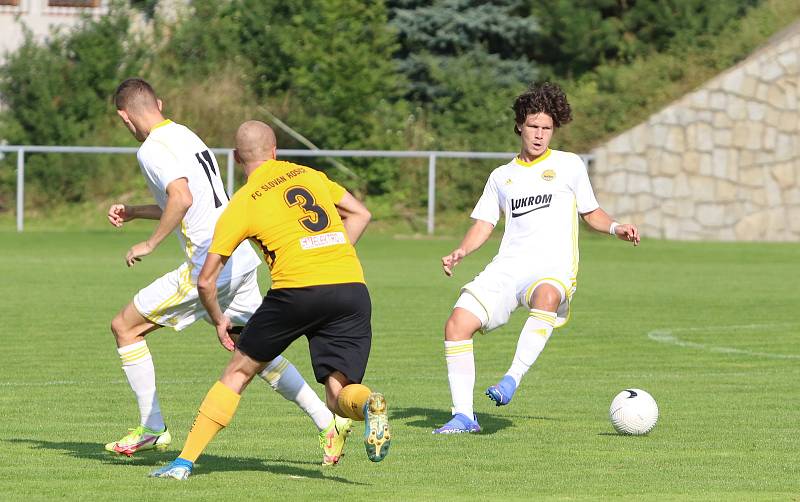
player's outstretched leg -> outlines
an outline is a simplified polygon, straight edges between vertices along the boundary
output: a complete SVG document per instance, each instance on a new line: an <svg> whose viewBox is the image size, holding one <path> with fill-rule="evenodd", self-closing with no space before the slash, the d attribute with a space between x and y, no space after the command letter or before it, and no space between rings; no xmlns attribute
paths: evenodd
<svg viewBox="0 0 800 502"><path fill-rule="evenodd" d="M365 447L369 459L374 462L380 462L388 455L391 442L391 435L387 412L387 406L385 398L382 393L374 392L369 395L364 407L365 430L364 437Z"/></svg>
<svg viewBox="0 0 800 502"><path fill-rule="evenodd" d="M344 455L343 451L347 437L351 431L352 419L335 415L334 416L327 428L326 428L319 433L319 442L323 452L323 457L322 466L336 465Z"/></svg>
<svg viewBox="0 0 800 502"><path fill-rule="evenodd" d="M481 427L478 423L476 414L471 418L461 413L455 413L449 421L441 427L436 429L431 433L436 434L447 434L470 433L477 433L481 431Z"/></svg>
<svg viewBox="0 0 800 502"><path fill-rule="evenodd" d="M496 403L496 406L502 406L510 403L517 388L517 384L513 377L509 375L505 375L498 384L490 386L485 393L492 400Z"/></svg>
<svg viewBox="0 0 800 502"><path fill-rule="evenodd" d="M193 462L179 457L169 464L150 473L148 477L165 478L169 478L179 480L186 480L191 475L193 467Z"/></svg>
<svg viewBox="0 0 800 502"><path fill-rule="evenodd" d="M112 442L105 445L106 452L107 451L130 457L135 453L139 451L155 450L162 451L166 449L171 442L171 435L166 427L160 431L154 431L141 425L133 429L129 429L129 433L118 441Z"/></svg>

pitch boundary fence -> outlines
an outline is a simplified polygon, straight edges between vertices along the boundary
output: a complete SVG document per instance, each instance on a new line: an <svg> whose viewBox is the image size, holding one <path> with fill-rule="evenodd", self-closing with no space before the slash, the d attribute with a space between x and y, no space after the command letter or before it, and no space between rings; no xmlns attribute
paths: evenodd
<svg viewBox="0 0 800 502"><path fill-rule="evenodd" d="M474 160L486 159L509 160L515 156L517 152L479 152L457 151L404 151L382 150L312 150L278 149L278 155L282 157L328 157L413 158L428 159L427 234L433 234L435 227L436 179L436 163L438 158L456 158ZM0 145L0 153L17 154L16 197L16 214L17 232L24 231L24 211L25 157L26 153L62 153L85 154L135 154L138 148L133 147L71 146ZM226 185L229 196L234 193L234 172L235 164L233 150L228 148L211 148L213 154L226 156ZM580 155L588 165L593 159L591 155Z"/></svg>

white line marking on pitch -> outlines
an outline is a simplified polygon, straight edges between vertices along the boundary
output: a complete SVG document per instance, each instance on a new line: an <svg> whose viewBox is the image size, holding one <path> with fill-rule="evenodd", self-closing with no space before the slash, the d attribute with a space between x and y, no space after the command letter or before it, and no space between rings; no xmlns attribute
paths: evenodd
<svg viewBox="0 0 800 502"><path fill-rule="evenodd" d="M675 332L698 332L702 331L719 332L723 330L750 330L776 327L797 326L793 323L781 323L779 324L759 324L720 326L693 327L655 330L648 332L648 338L657 342L671 344L681 347L698 349L717 353L741 355L756 357L762 357L774 359L800 359L800 355L785 354L761 352L722 346L716 346L683 340L672 334Z"/></svg>

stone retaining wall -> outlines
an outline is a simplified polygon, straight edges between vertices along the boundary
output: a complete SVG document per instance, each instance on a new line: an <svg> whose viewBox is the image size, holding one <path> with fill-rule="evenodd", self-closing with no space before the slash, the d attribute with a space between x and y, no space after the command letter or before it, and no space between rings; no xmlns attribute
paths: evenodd
<svg viewBox="0 0 800 502"><path fill-rule="evenodd" d="M652 116L648 120L592 151L595 157L590 173L596 194L602 206L619 221L628 221L638 224L644 236L672 239L800 241L800 22L777 36L747 59Z"/></svg>

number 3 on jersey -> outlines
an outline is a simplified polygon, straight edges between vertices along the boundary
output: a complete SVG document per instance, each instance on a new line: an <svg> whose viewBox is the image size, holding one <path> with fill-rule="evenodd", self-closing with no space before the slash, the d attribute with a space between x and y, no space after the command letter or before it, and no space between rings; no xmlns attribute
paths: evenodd
<svg viewBox="0 0 800 502"><path fill-rule="evenodd" d="M323 208L315 204L315 199L308 189L297 186L288 189L284 194L285 200L290 207L298 205L306 212L306 215L297 221L310 232L318 232L323 230L329 226L329 217Z"/></svg>

